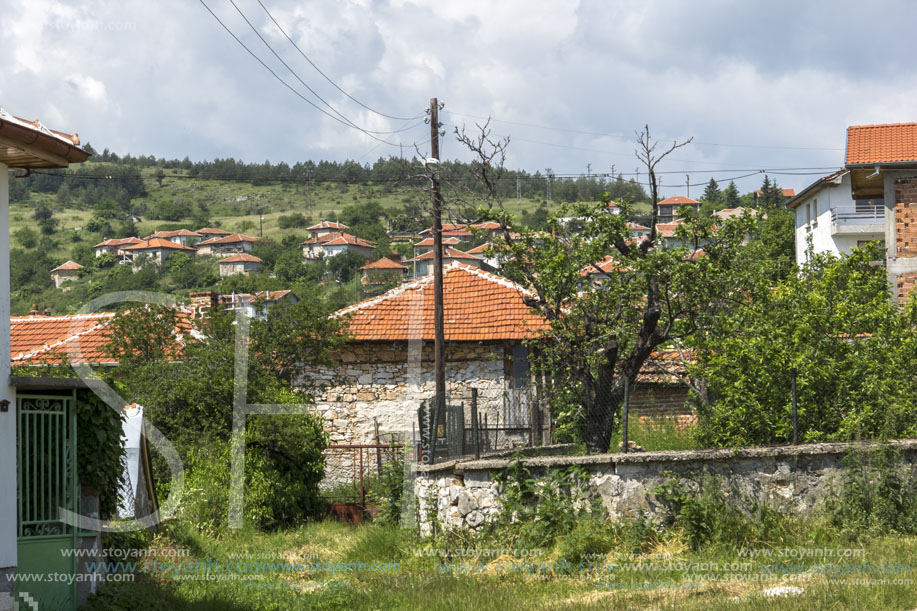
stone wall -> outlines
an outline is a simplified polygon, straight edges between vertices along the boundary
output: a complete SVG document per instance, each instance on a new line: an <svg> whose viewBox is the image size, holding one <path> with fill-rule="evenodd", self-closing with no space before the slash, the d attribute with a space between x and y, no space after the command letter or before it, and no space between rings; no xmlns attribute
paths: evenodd
<svg viewBox="0 0 917 611"><path fill-rule="evenodd" d="M379 426L380 437L387 438L394 434L410 441L417 422L417 411L423 401L433 396L434 388L432 345L424 345L414 361L410 361L407 343L352 344L334 357L341 364L333 369L320 369L301 381L299 386L313 397L315 412L322 417L332 445L374 443L375 423ZM511 383L505 374L504 344L466 343L447 345L447 400L462 401L469 407L472 387L478 390L479 413L487 415L490 424L503 418L504 395ZM353 453L331 451L326 457L326 485L350 482L353 474Z"/></svg>
<svg viewBox="0 0 917 611"><path fill-rule="evenodd" d="M652 491L670 477L669 473L681 474L697 482L699 473L717 476L727 495L737 502L752 500L790 511L806 511L818 507L827 492L836 485L843 468L842 460L854 444L833 443L778 447L719 450L647 452L582 456L554 456L523 459L523 464L538 473L579 464L590 473L590 488L598 495L611 518L636 517L642 512L654 519L661 517L664 508ZM415 464L412 469L414 491L422 534L430 534L433 511L444 528L477 528L499 515L498 491L493 476L510 465L508 458L463 461L452 461L430 466ZM891 442L900 449L906 465L913 470L917 464L917 440Z"/></svg>

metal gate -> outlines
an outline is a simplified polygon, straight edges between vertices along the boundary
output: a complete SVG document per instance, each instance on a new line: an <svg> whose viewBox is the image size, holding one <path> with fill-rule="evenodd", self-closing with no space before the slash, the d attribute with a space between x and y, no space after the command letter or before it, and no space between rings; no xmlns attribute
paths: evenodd
<svg viewBox="0 0 917 611"><path fill-rule="evenodd" d="M76 609L76 562L77 535L76 528L61 521L60 507L76 512L78 501L77 482L75 397L72 392L65 395L35 395L25 394L17 396L18 412L17 432L18 538L17 599L34 600L39 610L52 610ZM59 575L71 576L63 579Z"/></svg>

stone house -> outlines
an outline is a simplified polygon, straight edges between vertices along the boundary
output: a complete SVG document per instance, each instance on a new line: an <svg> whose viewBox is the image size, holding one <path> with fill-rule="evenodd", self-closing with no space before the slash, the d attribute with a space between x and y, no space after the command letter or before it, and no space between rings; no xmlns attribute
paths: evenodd
<svg viewBox="0 0 917 611"><path fill-rule="evenodd" d="M60 289L64 283L78 279L80 271L84 266L81 265L69 259L67 262L51 270L50 274L55 283L55 287Z"/></svg>
<svg viewBox="0 0 917 611"><path fill-rule="evenodd" d="M262 259L246 253L241 253L226 258L219 261L219 272L221 277L225 277L238 274L247 275L251 272L255 272L259 270L263 262Z"/></svg>

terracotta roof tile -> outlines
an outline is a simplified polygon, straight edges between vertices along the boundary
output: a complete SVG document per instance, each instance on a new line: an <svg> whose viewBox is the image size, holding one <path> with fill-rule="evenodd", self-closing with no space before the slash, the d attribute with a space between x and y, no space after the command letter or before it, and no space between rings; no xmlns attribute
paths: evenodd
<svg viewBox="0 0 917 611"><path fill-rule="evenodd" d="M484 341L519 340L536 336L548 326L546 321L522 302L529 292L507 279L460 263L453 263L444 269L444 299L445 333L447 341ZM409 339L432 340L434 335L433 324L433 275L401 286L375 298L339 311L336 316L350 315L349 329L356 341L401 341Z"/></svg>
<svg viewBox="0 0 917 611"><path fill-rule="evenodd" d="M852 126L847 129L847 142L846 165L891 163L912 162L917 162L917 123L901 123L897 124L887 124Z"/></svg>
<svg viewBox="0 0 917 611"><path fill-rule="evenodd" d="M83 266L71 260L69 260L61 265L51 270L52 273L58 271L73 271L85 268Z"/></svg>
<svg viewBox="0 0 917 611"><path fill-rule="evenodd" d="M262 259L255 256L248 254L244 253L242 254L237 254L221 260L218 262L221 264L241 263L245 262L262 263Z"/></svg>
<svg viewBox="0 0 917 611"><path fill-rule="evenodd" d="M448 246L444 246L443 251L443 260L451 259L480 260L480 257L474 256L473 254L469 254ZM435 255L434 251L429 251L409 260L412 261L419 261L433 259Z"/></svg>
<svg viewBox="0 0 917 611"><path fill-rule="evenodd" d="M194 248L189 247L178 244L162 238L151 238L151 239L132 244L123 248L122 250L129 251L137 251L163 249L181 250L195 252Z"/></svg>
<svg viewBox="0 0 917 611"><path fill-rule="evenodd" d="M222 229L216 228L201 228L195 232L201 235L205 235L220 236L231 235L231 232Z"/></svg>
<svg viewBox="0 0 917 611"><path fill-rule="evenodd" d="M683 196L673 196L658 202L658 205L700 205L700 202L690 198Z"/></svg>
<svg viewBox="0 0 917 611"><path fill-rule="evenodd" d="M372 270L376 269L381 270L403 270L407 269L405 266L388 258L382 258L378 260L365 265L360 268L362 270Z"/></svg>
<svg viewBox="0 0 917 611"><path fill-rule="evenodd" d="M434 237L428 237L414 244L415 247L434 247ZM458 244L461 240L456 237L443 237L442 240L443 245L453 245Z"/></svg>
<svg viewBox="0 0 917 611"><path fill-rule="evenodd" d="M114 247L126 245L136 244L144 241L137 237L127 237L129 238L115 239L107 239L100 243L95 245L94 248L97 248L105 246Z"/></svg>
<svg viewBox="0 0 917 611"><path fill-rule="evenodd" d="M307 228L307 231L314 231L318 230L327 229L344 230L349 228L348 226L338 222L334 221L329 221L323 220L317 224Z"/></svg>
<svg viewBox="0 0 917 611"><path fill-rule="evenodd" d="M375 243L363 239L346 233L340 233L334 238L323 243L323 246L334 246L349 245L360 246L368 248L375 248Z"/></svg>

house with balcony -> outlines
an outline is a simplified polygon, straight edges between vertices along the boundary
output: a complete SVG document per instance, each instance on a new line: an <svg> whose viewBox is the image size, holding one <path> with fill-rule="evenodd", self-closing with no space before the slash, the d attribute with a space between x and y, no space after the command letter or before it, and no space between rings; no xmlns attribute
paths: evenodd
<svg viewBox="0 0 917 611"><path fill-rule="evenodd" d="M837 255L850 252L854 248L873 241L881 242L885 241L885 204L884 195L880 193L855 193L852 187L852 172L845 168L817 180L785 203L795 214L795 248L797 264L803 265L811 254L827 252Z"/></svg>
<svg viewBox="0 0 917 611"><path fill-rule="evenodd" d="M671 224L676 220L679 212L682 208L689 208L696 215L700 209L701 203L696 200L683 196L673 196L660 201L657 205L658 214L657 215L657 223L662 224Z"/></svg>

